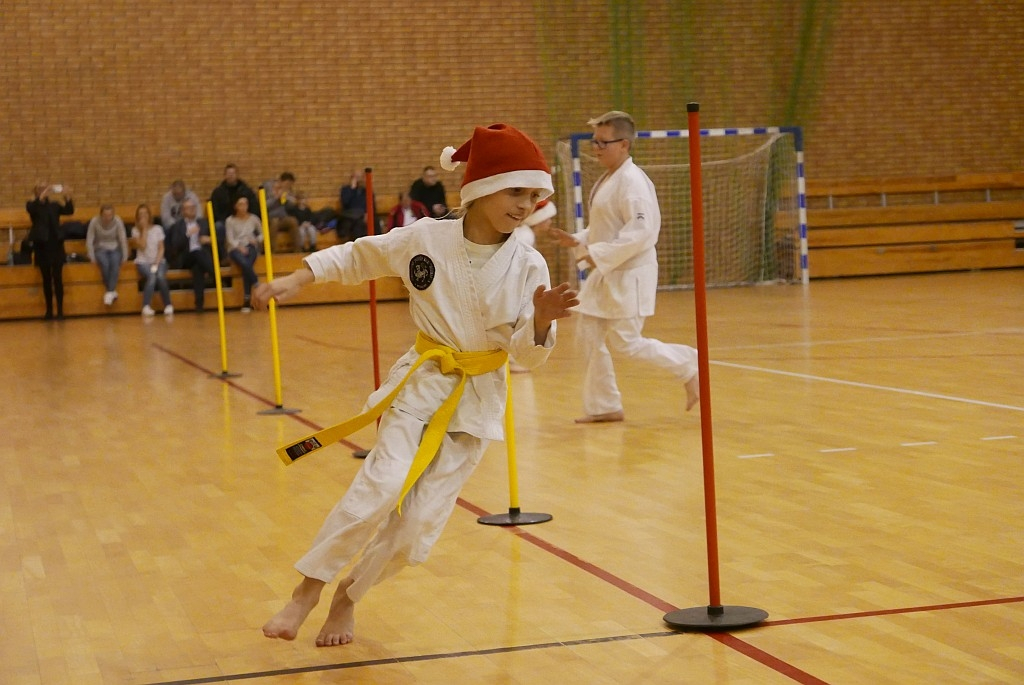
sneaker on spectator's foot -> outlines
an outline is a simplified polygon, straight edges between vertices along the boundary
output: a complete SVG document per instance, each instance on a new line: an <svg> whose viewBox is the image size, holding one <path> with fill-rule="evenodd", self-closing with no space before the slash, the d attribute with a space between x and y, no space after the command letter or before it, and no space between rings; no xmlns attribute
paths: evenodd
<svg viewBox="0 0 1024 685"><path fill-rule="evenodd" d="M151 306L145 305L142 309L142 316L154 316L155 312Z"/></svg>
<svg viewBox="0 0 1024 685"><path fill-rule="evenodd" d="M169 304L164 308L163 313L166 315L173 315L174 311L173 305Z"/></svg>
<svg viewBox="0 0 1024 685"><path fill-rule="evenodd" d="M249 313L252 311L250 305L246 304L241 307L240 312L243 313Z"/></svg>
<svg viewBox="0 0 1024 685"><path fill-rule="evenodd" d="M103 300L103 304L107 306L111 305L113 301L112 292L108 291L104 293Z"/></svg>
<svg viewBox="0 0 1024 685"><path fill-rule="evenodd" d="M110 292L111 296L111 303L115 302L118 298L118 294L117 291L112 291Z"/></svg>

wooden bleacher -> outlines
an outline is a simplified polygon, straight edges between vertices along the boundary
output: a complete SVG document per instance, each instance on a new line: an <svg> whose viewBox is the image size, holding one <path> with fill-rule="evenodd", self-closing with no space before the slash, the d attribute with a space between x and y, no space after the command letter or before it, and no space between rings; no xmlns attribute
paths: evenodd
<svg viewBox="0 0 1024 685"><path fill-rule="evenodd" d="M122 314L139 314L142 307L142 292L134 263L128 262L122 267L118 289L119 299L111 306L102 305L104 289L97 265L77 262L67 264L63 272L65 291L64 309L67 316ZM30 265L0 266L0 320L39 318L44 310L39 270ZM350 286L330 283L304 290L290 303L297 304L319 304L368 301L368 285ZM0 210L0 226L9 241L8 249L18 250L31 226L24 206ZM187 312L195 309L189 270L172 270L167 273L172 286L171 299L176 311ZM278 236L277 250L273 255L274 277L284 276L300 267L303 254L291 252L290 237L283 233ZM232 265L222 269L224 303L227 309L236 309L242 306L243 292L240 275ZM380 300L407 299L407 291L399 278L378 280L376 297ZM374 196L378 225L399 200L395 194ZM76 207L76 212L63 220L87 223L96 213L96 207ZM87 254L83 238L65 241L65 251L69 254ZM336 197L309 198L310 207L317 209L329 206L338 209ZM134 221L135 205L116 207L117 213L129 227ZM318 247L322 249L338 242L335 230L318 235ZM216 294L211 283L206 293L206 309L216 308ZM267 280L265 259L261 256L255 264L261 281ZM459 192L448 192L450 207L459 203ZM158 293L154 298L153 306L159 312L163 305Z"/></svg>
<svg viewBox="0 0 1024 685"><path fill-rule="evenodd" d="M916 178L891 178L845 181L807 181L809 270L812 278L1024 267L1024 173L998 173Z"/></svg>
<svg viewBox="0 0 1024 685"><path fill-rule="evenodd" d="M130 262L122 266L118 289L119 299L109 308L101 303L105 287L101 282L98 268L92 263L68 263L64 269L64 309L67 316L122 314L139 314L142 307L141 285L134 264ZM39 271L33 266L0 267L0 320L39 318L44 310ZM368 285L346 286L335 282L303 290L289 304L307 304L359 302L368 300ZM191 286L191 273L186 270L169 270L168 277L176 287L171 290L171 300L177 313L194 310L194 298ZM241 276L233 266L222 269L224 306L227 310L241 308L243 297ZM407 299L407 291L399 278L377 280L376 295L380 301ZM283 253L273 255L274 276L279 277L298 269L304 254ZM206 290L205 305L208 310L216 308L216 293L212 283ZM266 260L261 256L254 265L261 281L266 281ZM157 293L152 304L158 313L165 304Z"/></svg>

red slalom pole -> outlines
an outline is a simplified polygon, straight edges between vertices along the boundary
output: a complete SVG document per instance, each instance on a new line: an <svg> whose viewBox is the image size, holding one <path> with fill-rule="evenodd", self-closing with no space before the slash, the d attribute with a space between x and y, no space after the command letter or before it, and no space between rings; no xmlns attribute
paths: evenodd
<svg viewBox="0 0 1024 685"><path fill-rule="evenodd" d="M692 239L695 299L695 324L697 340L700 401L706 536L710 606L720 606L720 587L716 496L714 466L712 421L710 397L706 289L706 266L702 193L702 179L699 122L699 113L688 109L689 152L691 184Z"/></svg>
<svg viewBox="0 0 1024 685"><path fill-rule="evenodd" d="M665 623L677 628L715 631L752 625L768 618L767 611L750 607L722 606L720 596L719 559L710 390L706 292L706 277L699 116L699 103L687 103L694 271L696 328L698 357L706 532L709 587L709 606L678 610L664 615Z"/></svg>
<svg viewBox="0 0 1024 685"><path fill-rule="evenodd" d="M377 309L376 286L375 280L370 280L369 285L372 351L375 389L379 388L381 383L380 376L379 351L377 323ZM375 235L376 224L375 205L375 200L373 188L373 171L371 167L365 168L367 214L366 218L367 234L371 236Z"/></svg>
<svg viewBox="0 0 1024 685"><path fill-rule="evenodd" d="M370 320L371 328L371 344L373 364L374 384L375 389L379 388L381 383L380 376L379 349L377 321L377 308L376 285L375 280L369 280L369 289ZM366 192L366 217L367 235L371 236L375 235L376 222L375 203L373 188L373 171L371 167L364 168ZM353 452L353 456L357 458L365 458L368 454L368 450L362 449Z"/></svg>

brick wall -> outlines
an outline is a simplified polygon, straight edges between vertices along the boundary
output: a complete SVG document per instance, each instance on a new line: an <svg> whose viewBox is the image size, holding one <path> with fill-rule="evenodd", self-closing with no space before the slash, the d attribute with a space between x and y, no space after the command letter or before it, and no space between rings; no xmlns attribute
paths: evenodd
<svg viewBox="0 0 1024 685"><path fill-rule="evenodd" d="M66 2L7 0L0 6L0 34L5 54L0 63L0 206L19 206L38 178L74 185L79 204L157 202L173 178L183 178L204 198L219 181L226 161L238 163L243 178L254 185L287 169L296 174L300 187L313 196L334 194L351 169L372 166L379 193L399 192L449 144L459 146L475 125L506 121L529 131L547 151L568 130L583 130L586 117L627 104L644 128L685 127L685 102L699 100L704 126L782 124L793 92L801 3L730 0L726 2L653 0L637 4L629 45L619 44L609 3L460 1L408 2L164 2L119 0ZM865 1L818 4L831 22L826 48L805 75L796 116L807 132L807 173L818 178L1018 170L1023 160L1024 10L1015 2L941 0ZM458 188L459 173L442 173L447 187ZM628 68L608 62L616 54L631 56Z"/></svg>

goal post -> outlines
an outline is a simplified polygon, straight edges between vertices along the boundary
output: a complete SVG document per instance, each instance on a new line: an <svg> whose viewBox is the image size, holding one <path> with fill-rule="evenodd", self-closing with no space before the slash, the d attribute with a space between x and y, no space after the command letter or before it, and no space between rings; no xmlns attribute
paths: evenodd
<svg viewBox="0 0 1024 685"><path fill-rule="evenodd" d="M713 287L779 282L808 282L806 203L801 129L797 127L708 128L700 131L706 254L706 285ZM658 243L659 289L693 287L692 224L688 144L689 131L681 130L638 131L631 153L634 161L652 179L657 192L662 219ZM582 231L587 223L588 197L594 184L604 170L590 150L591 133L575 133L556 143L560 209L568 231ZM561 278L572 278L573 264L554 264Z"/></svg>

